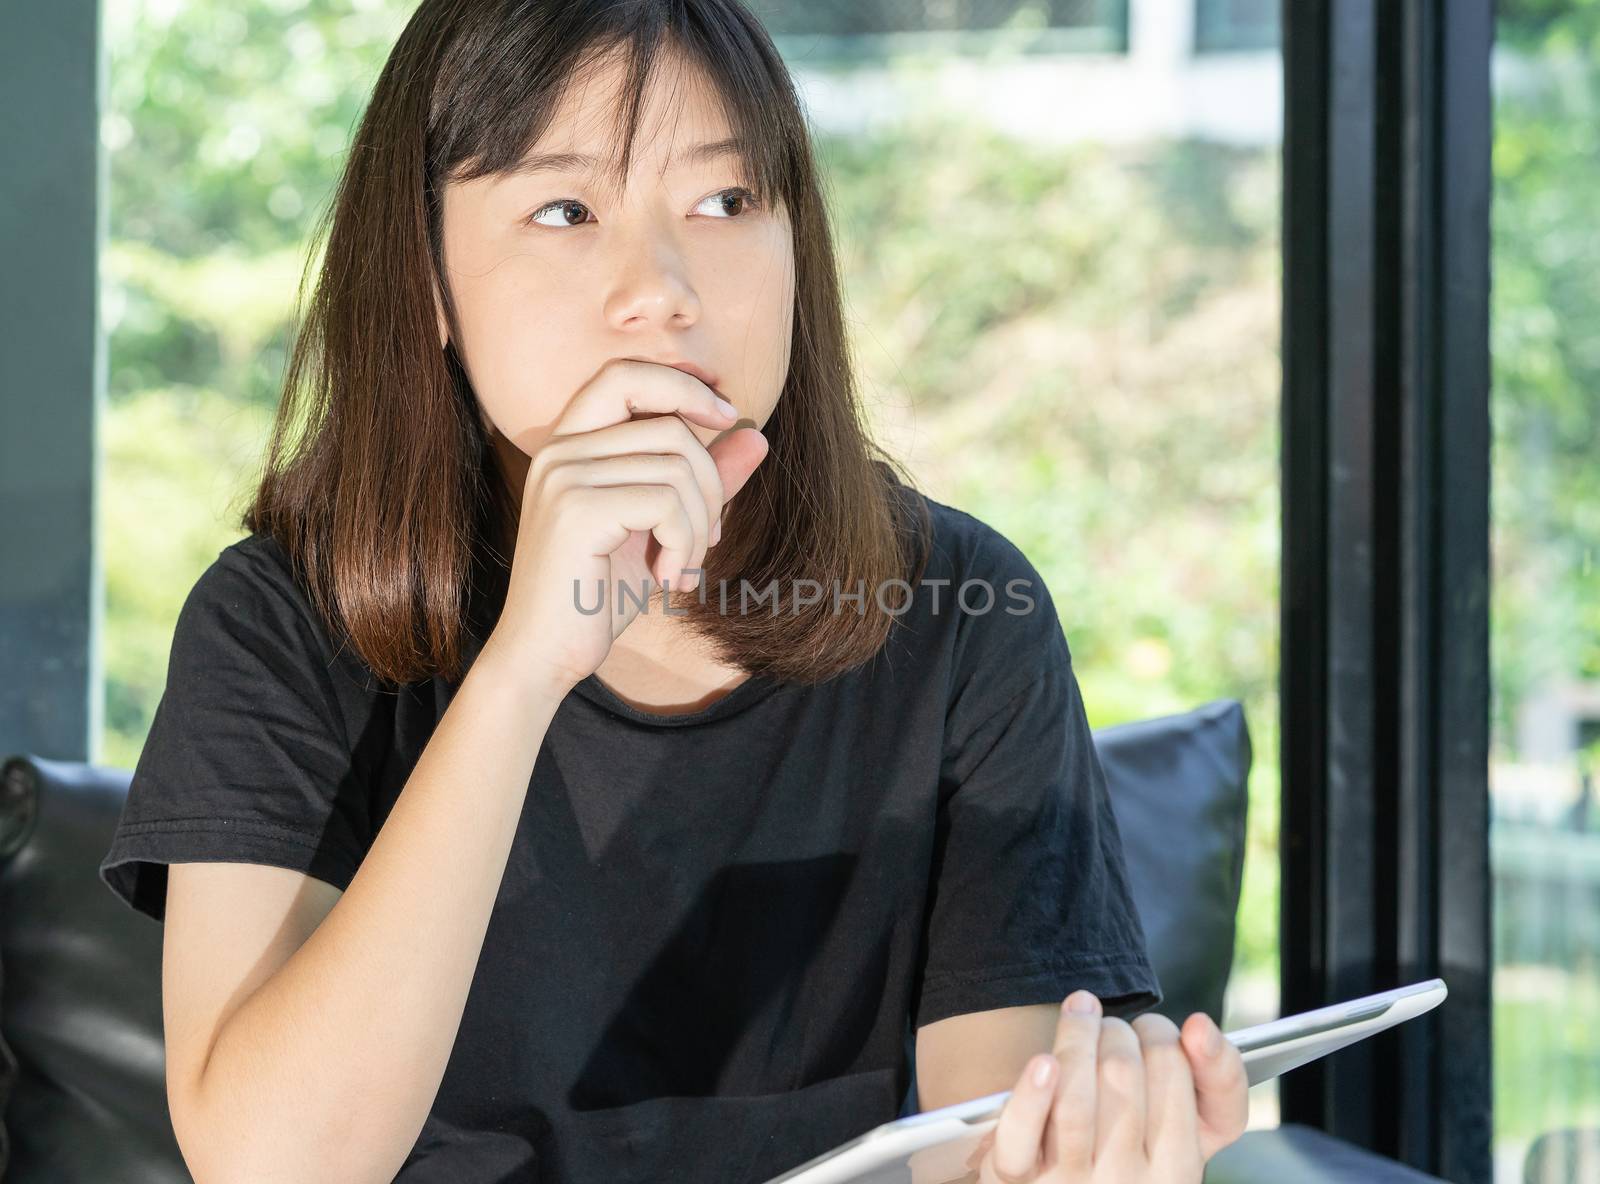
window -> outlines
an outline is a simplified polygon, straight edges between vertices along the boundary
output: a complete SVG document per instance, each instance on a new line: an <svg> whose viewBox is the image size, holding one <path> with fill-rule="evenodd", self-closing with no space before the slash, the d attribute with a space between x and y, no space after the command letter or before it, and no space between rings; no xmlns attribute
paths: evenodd
<svg viewBox="0 0 1600 1184"><path fill-rule="evenodd" d="M1600 476L1595 442L1600 436L1600 249L1590 232L1594 195L1600 188L1600 15L1590 4L1525 2L1502 5L1497 31L1493 228L1493 491L1491 841L1494 884L1494 1017L1496 1180L1521 1182L1525 1159L1553 1163L1565 1129L1600 1122L1600 785Z"/></svg>

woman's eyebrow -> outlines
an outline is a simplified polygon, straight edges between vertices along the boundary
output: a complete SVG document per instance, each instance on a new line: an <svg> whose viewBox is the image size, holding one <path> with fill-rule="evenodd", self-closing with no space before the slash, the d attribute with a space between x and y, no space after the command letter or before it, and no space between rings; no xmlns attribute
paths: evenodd
<svg viewBox="0 0 1600 1184"><path fill-rule="evenodd" d="M581 153L559 152L555 153L530 153L505 172L507 176L526 176L544 172L572 172L593 168L599 164L597 156ZM741 152L743 143L739 137L730 137L722 140L701 143L688 147L668 164L668 169L684 164L698 164L724 156Z"/></svg>

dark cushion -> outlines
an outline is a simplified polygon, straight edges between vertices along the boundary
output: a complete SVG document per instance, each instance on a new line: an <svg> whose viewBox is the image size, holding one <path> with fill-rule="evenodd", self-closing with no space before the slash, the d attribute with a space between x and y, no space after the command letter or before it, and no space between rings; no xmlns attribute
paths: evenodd
<svg viewBox="0 0 1600 1184"><path fill-rule="evenodd" d="M1231 969L1245 848L1245 829L1252 750L1242 706L1236 700L1218 700L1182 714L1104 728L1094 733L1122 840L1133 892L1164 999L1157 1011L1179 1022L1200 1010L1221 1023L1224 992Z"/></svg>
<svg viewBox="0 0 1600 1184"><path fill-rule="evenodd" d="M33 827L33 804L36 796L22 777L6 778L0 775L0 867L12 857L28 839ZM8 1026L0 1021L0 1117L5 1114L20 1068L15 1055L5 1037ZM6 1177L11 1157L9 1133L5 1122L0 1121L0 1181ZM0 1020L4 1019L4 1005L10 1001L4 990L4 960L0 957ZM0 923L6 914L0 908Z"/></svg>
<svg viewBox="0 0 1600 1184"><path fill-rule="evenodd" d="M19 1067L5 1115L11 1146L6 1179L25 1184L186 1184L191 1179L178 1150L167 1107L161 1003L161 927L131 910L99 881L97 868L119 819L132 771L32 758L8 760L0 771L0 832L9 836L11 855L0 872L0 959L5 978L0 1029Z"/></svg>
<svg viewBox="0 0 1600 1184"><path fill-rule="evenodd" d="M1399 1184L1443 1184L1442 1180L1312 1128L1296 1124L1286 1124L1273 1130L1251 1131L1213 1157L1204 1175L1205 1184Z"/></svg>
<svg viewBox="0 0 1600 1184"><path fill-rule="evenodd" d="M161 927L125 906L99 879L97 869L119 819L132 771L18 756L1 768L0 834L10 834L9 859L0 871L0 963L7 975L0 1032L15 1051L18 1071L5 1121L13 1136L14 1179L105 1184L188 1181L167 1110L160 987ZM1196 1009L1218 1016L1231 958L1243 847L1245 784L1250 758L1242 708L1225 700L1182 715L1108 728L1094 733L1127 857L1132 886L1166 1001L1161 1010L1179 1018Z"/></svg>

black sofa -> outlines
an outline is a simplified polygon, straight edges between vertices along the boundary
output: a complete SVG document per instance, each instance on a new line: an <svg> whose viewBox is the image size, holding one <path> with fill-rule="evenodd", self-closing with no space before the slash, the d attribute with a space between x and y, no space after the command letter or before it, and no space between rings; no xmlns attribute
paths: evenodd
<svg viewBox="0 0 1600 1184"><path fill-rule="evenodd" d="M131 771L22 755L10 757L0 768L0 1176L13 1184L174 1184L190 1180L175 1142L166 1105L160 992L161 928L117 899L97 873L124 802ZM1234 924L1243 860L1250 743L1241 705L1224 699L1179 715L1103 729L1094 734L1124 841L1133 887L1166 1000L1160 1010L1179 1021L1196 1009L1219 1018L1234 947ZM1207 1184L1374 1184L1403 1184L1434 1179L1306 1127L1250 1132L1209 1164Z"/></svg>

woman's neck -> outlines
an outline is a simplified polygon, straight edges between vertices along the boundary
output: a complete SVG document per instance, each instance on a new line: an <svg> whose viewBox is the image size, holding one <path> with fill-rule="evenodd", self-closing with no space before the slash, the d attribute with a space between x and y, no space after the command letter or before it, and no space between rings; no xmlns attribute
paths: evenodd
<svg viewBox="0 0 1600 1184"><path fill-rule="evenodd" d="M667 617L653 601L649 611L641 612L617 638L595 675L608 689L636 709L663 714L681 714L701 710L726 695L749 677L748 671L726 665L710 655L701 639L682 625L682 618Z"/></svg>

